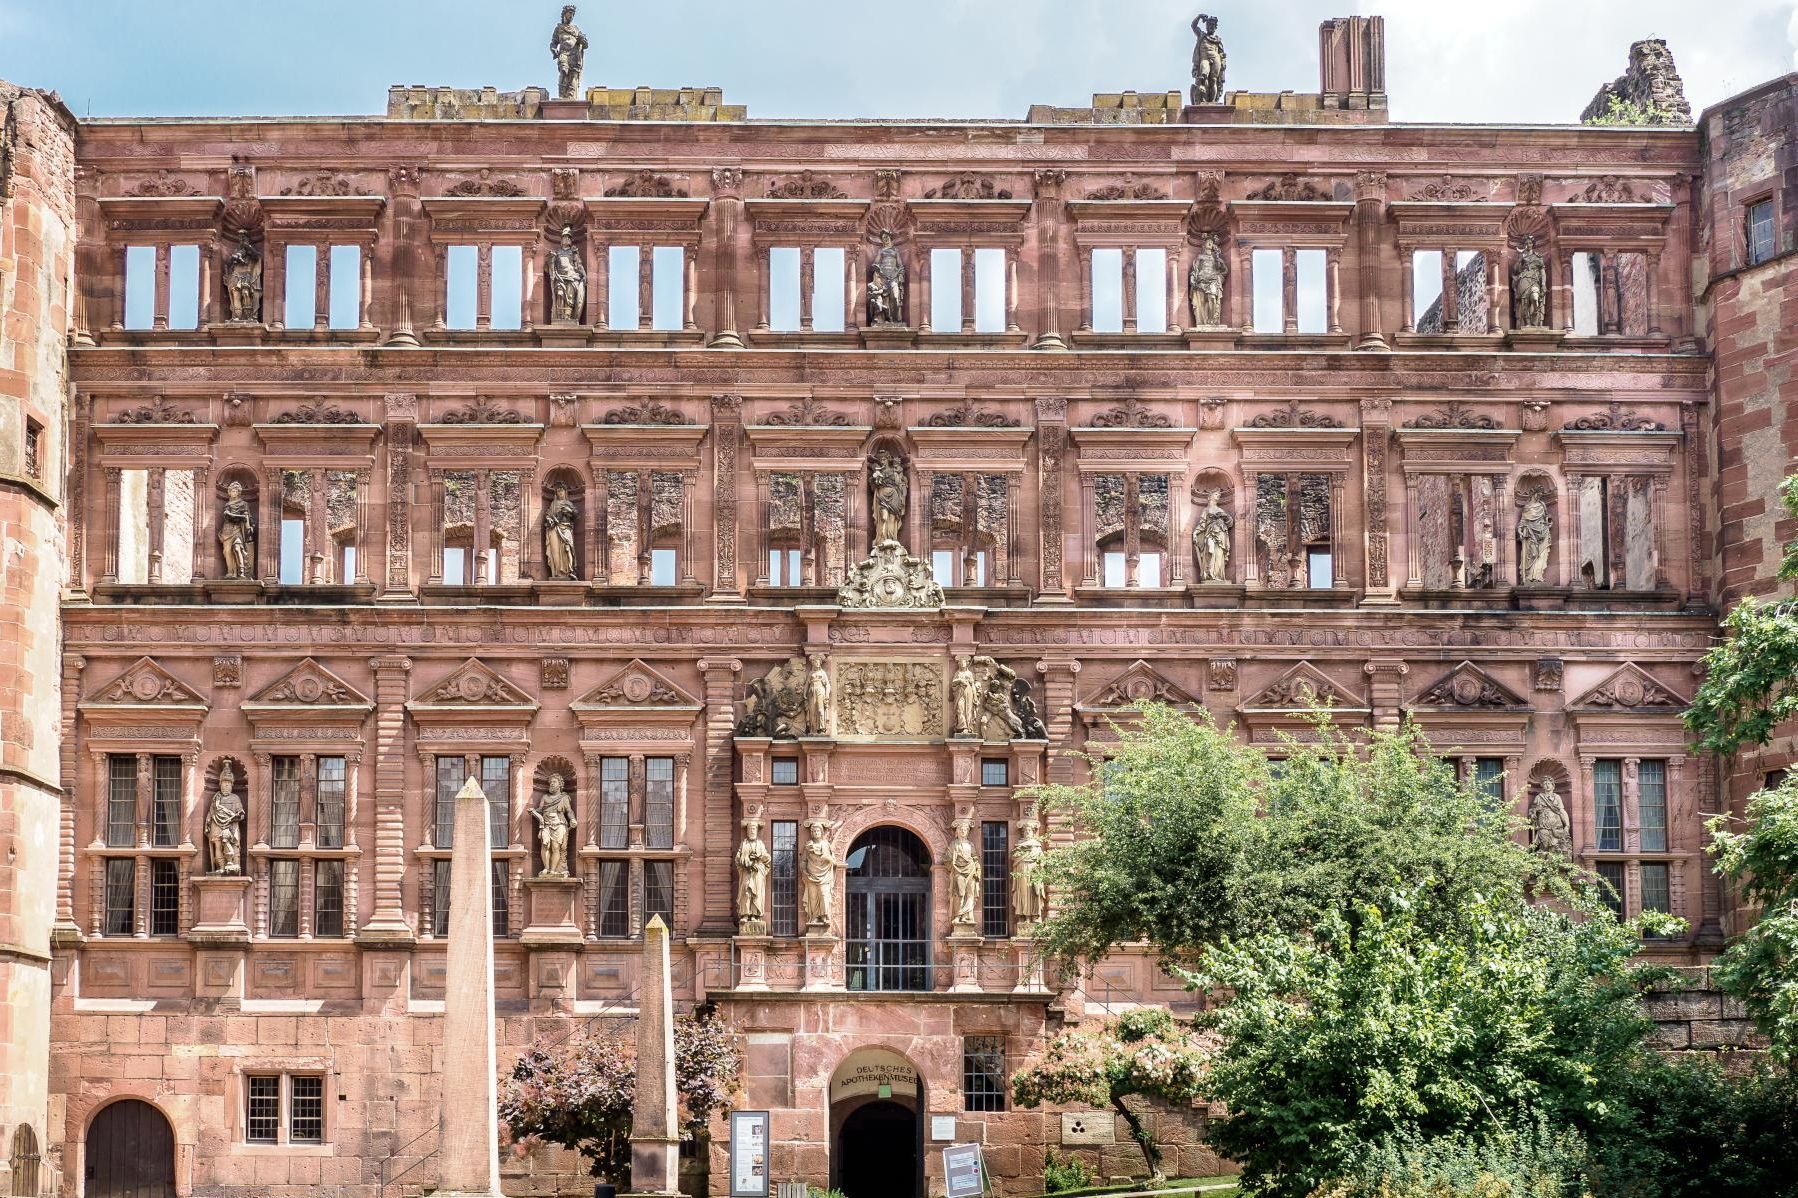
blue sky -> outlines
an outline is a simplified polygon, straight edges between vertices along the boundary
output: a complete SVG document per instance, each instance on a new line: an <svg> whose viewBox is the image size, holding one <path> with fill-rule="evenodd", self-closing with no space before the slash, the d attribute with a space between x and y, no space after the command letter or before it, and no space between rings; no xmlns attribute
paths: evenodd
<svg viewBox="0 0 1798 1198"><path fill-rule="evenodd" d="M1080 104L1094 91L1181 89L1189 82L1190 20L1199 2L1217 15L1229 55L1228 87L1262 91L1316 89L1318 20L1361 10L1387 16L1389 85L1395 119L1414 121L1569 121L1601 83L1622 72L1629 42L1648 35L1668 37L1695 109L1796 66L1798 2L1789 0L1520 0L1479 5L1423 0L905 0L899 3L805 0L661 0L648 4L587 1L577 18L593 44L585 71L587 84L716 85L755 117L1022 117L1030 103ZM58 90L78 115L378 114L390 83L514 87L554 82L546 45L560 5L542 0L250 0L0 0L0 78Z"/></svg>

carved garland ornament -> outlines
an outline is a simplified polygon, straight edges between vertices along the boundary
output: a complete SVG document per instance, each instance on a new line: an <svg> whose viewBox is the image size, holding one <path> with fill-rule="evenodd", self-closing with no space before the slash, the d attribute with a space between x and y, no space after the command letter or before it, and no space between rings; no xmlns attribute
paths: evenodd
<svg viewBox="0 0 1798 1198"><path fill-rule="evenodd" d="M1105 410L1091 417L1091 426L1097 428L1172 428L1172 420L1167 415L1148 408L1133 396L1126 398L1123 404Z"/></svg>
<svg viewBox="0 0 1798 1198"><path fill-rule="evenodd" d="M1589 431L1659 432L1665 430L1665 426L1660 422L1638 414L1625 411L1620 403L1613 401L1606 411L1576 418L1565 423L1564 428L1568 430Z"/></svg>
<svg viewBox="0 0 1798 1198"><path fill-rule="evenodd" d="M1333 417L1308 409L1301 409L1296 400L1285 407L1258 414L1249 421L1248 427L1260 429L1281 428L1342 428L1342 423Z"/></svg>
<svg viewBox="0 0 1798 1198"><path fill-rule="evenodd" d="M680 412L653 399L649 399L640 404L631 405L611 410L601 419L604 425L656 425L675 426L690 425L692 420Z"/></svg>
<svg viewBox="0 0 1798 1198"><path fill-rule="evenodd" d="M811 396L807 396L793 403L786 410L765 416L764 424L775 426L802 427L806 426L847 427L851 425L851 419L842 412L824 407Z"/></svg>
<svg viewBox="0 0 1798 1198"><path fill-rule="evenodd" d="M1493 417L1475 412L1459 401L1451 400L1446 406L1416 417L1405 423L1404 427L1411 429L1434 430L1494 430L1501 427L1500 421Z"/></svg>
<svg viewBox="0 0 1798 1198"><path fill-rule="evenodd" d="M971 404L964 404L934 413L924 419L923 426L937 428L971 427L992 428L1015 428L1020 426L1020 421L995 410L981 408Z"/></svg>
<svg viewBox="0 0 1798 1198"><path fill-rule="evenodd" d="M487 397L479 397L471 403L444 413L439 420L444 424L461 425L520 424L525 423L521 414L516 411L501 408L495 401Z"/></svg>
<svg viewBox="0 0 1798 1198"><path fill-rule="evenodd" d="M198 423L192 411L173 407L165 397L158 396L151 403L123 411L114 419L121 424L171 424L192 425Z"/></svg>
<svg viewBox="0 0 1798 1198"><path fill-rule="evenodd" d="M272 422L276 424L325 425L345 425L362 423L361 418L355 413L324 401L307 404L275 416Z"/></svg>

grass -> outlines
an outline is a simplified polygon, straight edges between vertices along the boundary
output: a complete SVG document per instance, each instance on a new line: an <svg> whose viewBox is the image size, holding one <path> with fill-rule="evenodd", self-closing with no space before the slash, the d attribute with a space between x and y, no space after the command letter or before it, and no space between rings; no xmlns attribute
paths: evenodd
<svg viewBox="0 0 1798 1198"><path fill-rule="evenodd" d="M1206 1177L1171 1179L1155 1187L1150 1187L1144 1182L1136 1182L1129 1184L1086 1188L1055 1193L1023 1196L1007 1196L1007 1198L1085 1198L1090 1195L1099 1198L1109 1195L1142 1191L1150 1189L1161 1190L1175 1190L1190 1189L1196 1186L1233 1182L1237 1175L1227 1174ZM1235 1186L1225 1189L1209 1190L1203 1198L1209 1198L1213 1195L1232 1195L1237 1192Z"/></svg>

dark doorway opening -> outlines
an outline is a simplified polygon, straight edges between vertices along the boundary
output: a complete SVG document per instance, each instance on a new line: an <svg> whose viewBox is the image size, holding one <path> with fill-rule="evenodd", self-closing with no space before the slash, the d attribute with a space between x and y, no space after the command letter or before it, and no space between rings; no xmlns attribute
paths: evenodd
<svg viewBox="0 0 1798 1198"><path fill-rule="evenodd" d="M912 1198L921 1193L921 1130L917 1113L897 1101L877 1100L859 1107L844 1119L837 1146L838 1186L849 1198Z"/></svg>
<svg viewBox="0 0 1798 1198"><path fill-rule="evenodd" d="M141 1100L125 1099L106 1106L92 1120L85 1140L85 1198L174 1198L174 1135L168 1121L156 1108Z"/></svg>

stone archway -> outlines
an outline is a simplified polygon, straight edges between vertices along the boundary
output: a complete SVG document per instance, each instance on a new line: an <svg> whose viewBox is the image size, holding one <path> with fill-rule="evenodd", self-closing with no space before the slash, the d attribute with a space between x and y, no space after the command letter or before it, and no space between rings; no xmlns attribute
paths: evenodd
<svg viewBox="0 0 1798 1198"><path fill-rule="evenodd" d="M864 1047L849 1053L833 1072L829 1092L831 1184L851 1198L919 1198L924 1193L923 1128L924 1092L922 1080L914 1064L896 1050L880 1047Z"/></svg>
<svg viewBox="0 0 1798 1198"><path fill-rule="evenodd" d="M138 1099L123 1099L104 1106L91 1120L86 1134L84 1157L85 1198L175 1198L175 1146L173 1130L167 1118L155 1106Z"/></svg>

